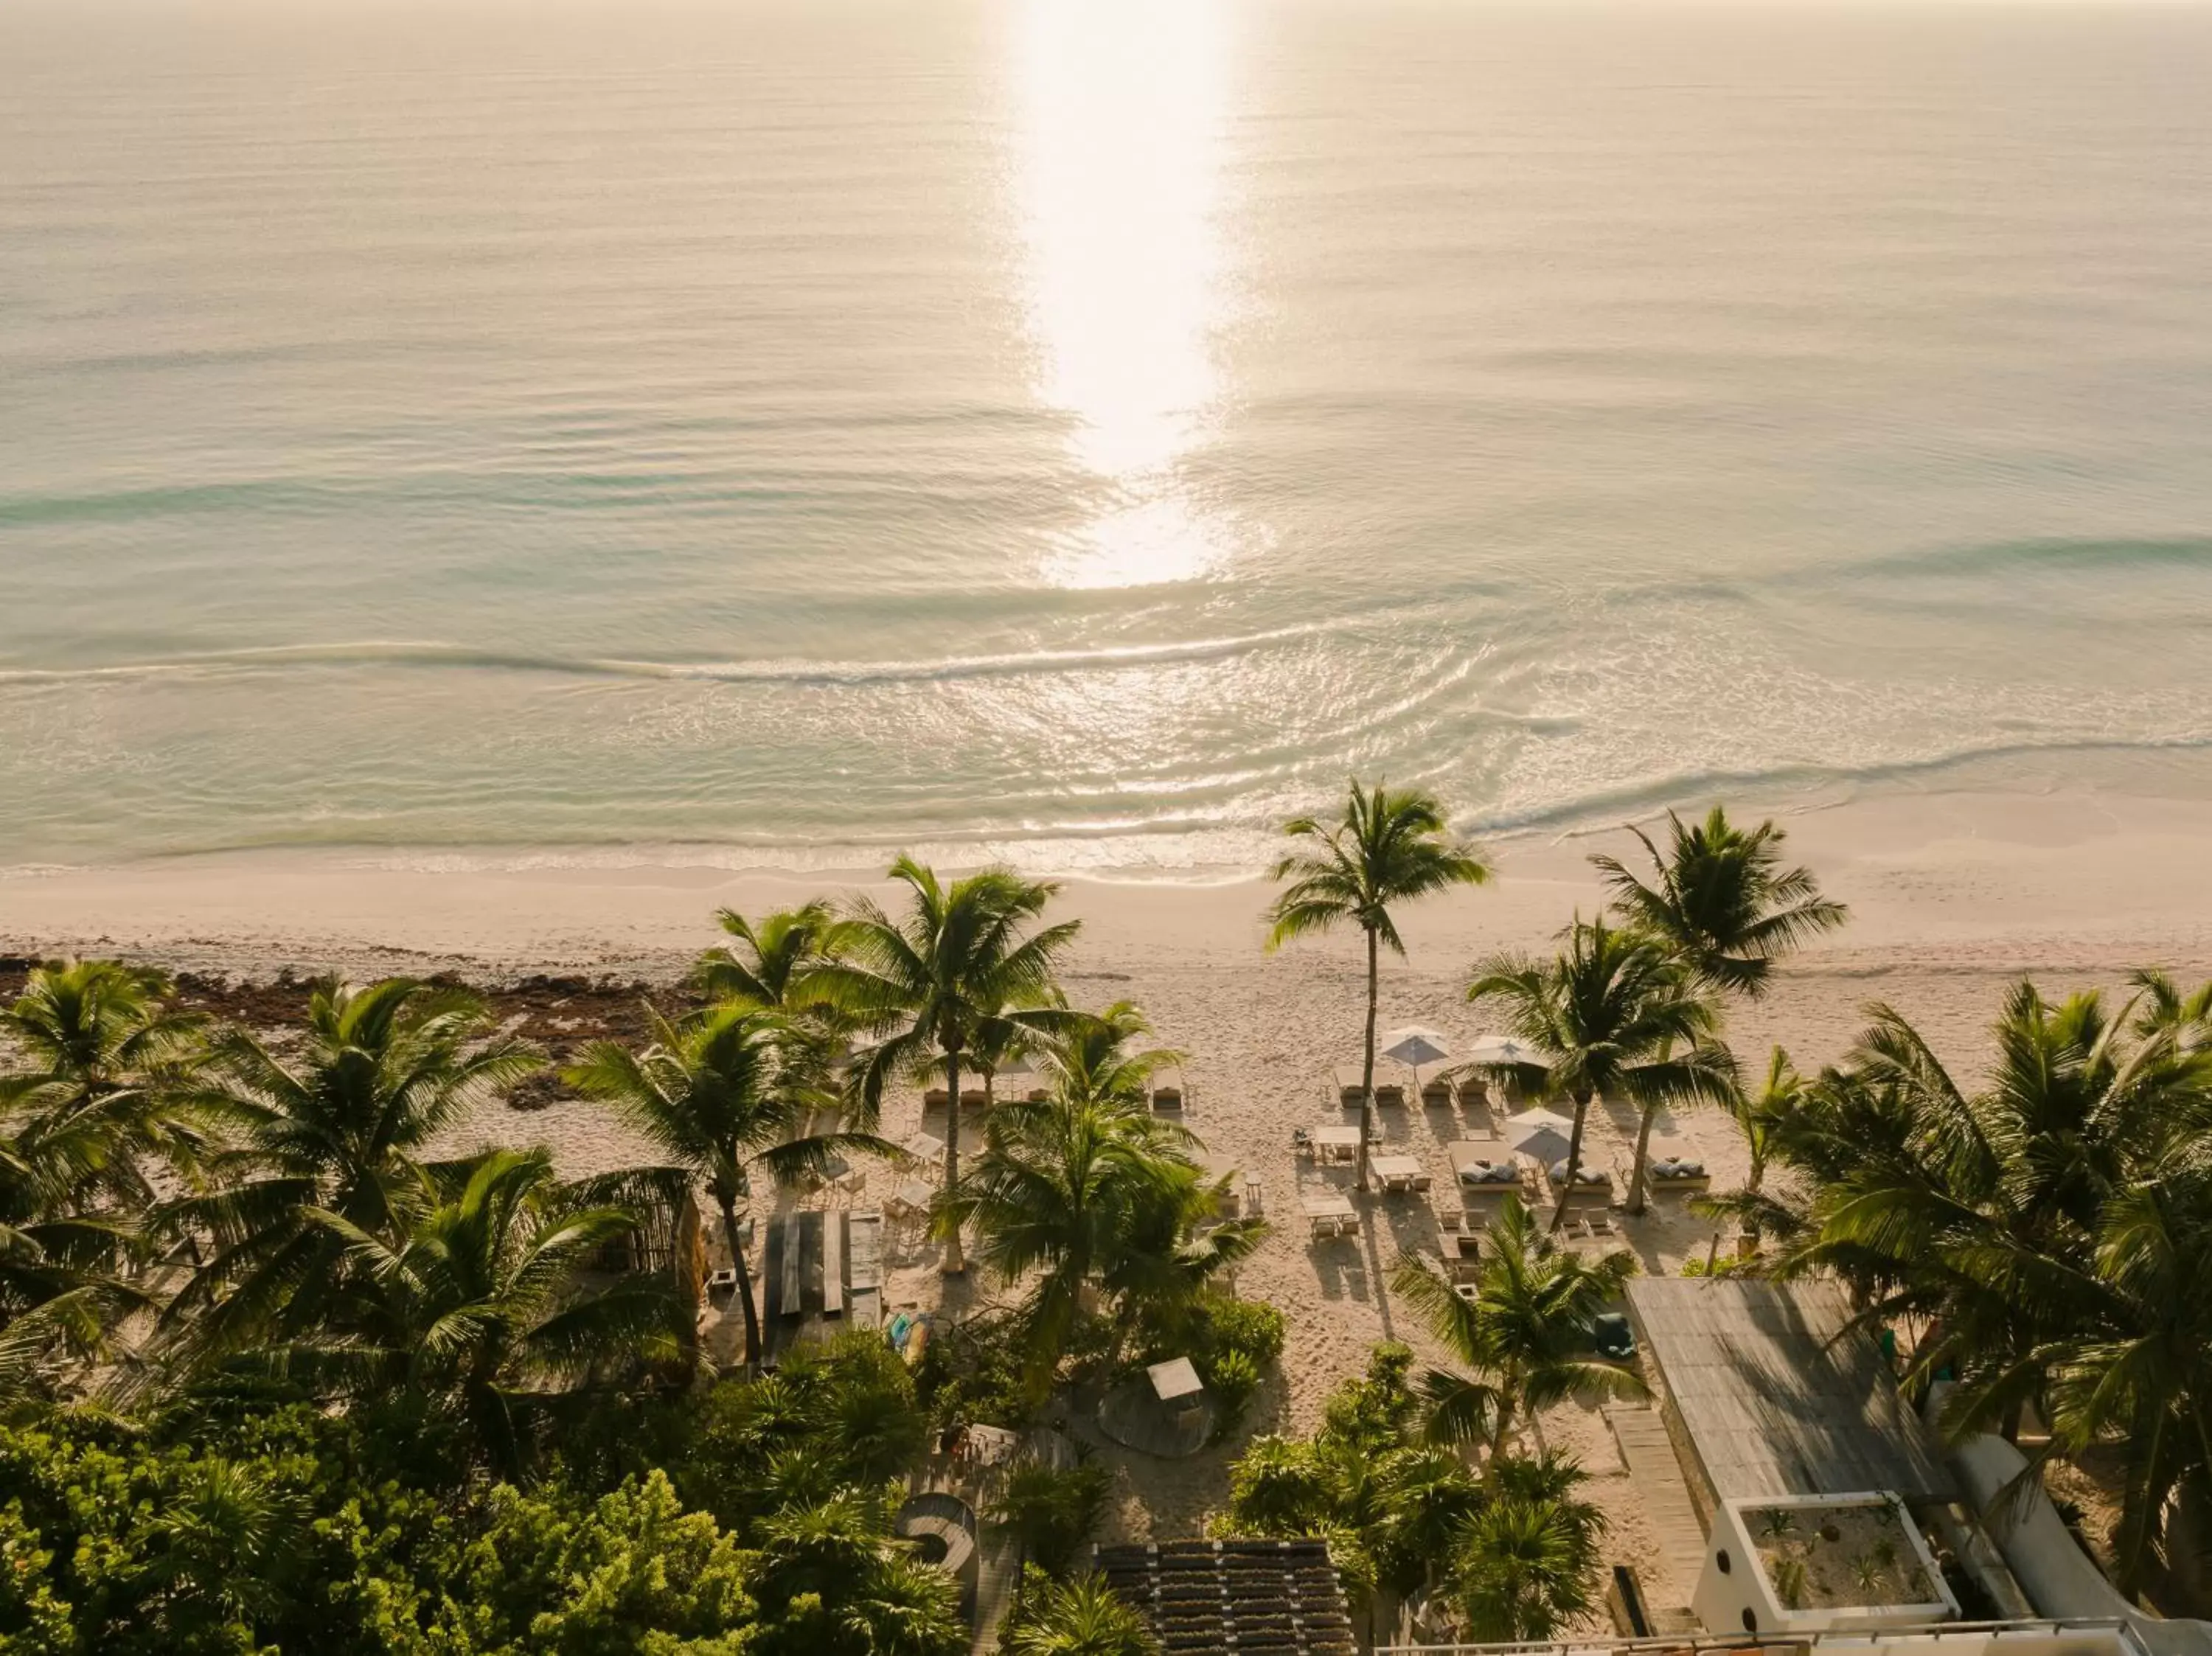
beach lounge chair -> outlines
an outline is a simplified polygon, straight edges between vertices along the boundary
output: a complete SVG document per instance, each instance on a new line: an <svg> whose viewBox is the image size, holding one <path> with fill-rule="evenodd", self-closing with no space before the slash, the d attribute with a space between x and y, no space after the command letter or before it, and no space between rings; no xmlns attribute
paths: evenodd
<svg viewBox="0 0 2212 1656"><path fill-rule="evenodd" d="M1153 1112L1161 1113L1179 1113L1183 1109L1183 1095L1181 1088L1170 1086L1155 1089L1152 1092L1151 1102Z"/></svg>
<svg viewBox="0 0 2212 1656"><path fill-rule="evenodd" d="M949 1091L941 1088L927 1089L923 1096L924 1108L950 1107L951 1096Z"/></svg>
<svg viewBox="0 0 2212 1656"><path fill-rule="evenodd" d="M1669 1156L1653 1160L1647 1166L1647 1180L1653 1193L1691 1193L1705 1192L1711 1188L1711 1180L1702 1161L1692 1158Z"/></svg>
<svg viewBox="0 0 2212 1656"><path fill-rule="evenodd" d="M1340 1104L1344 1107L1355 1108L1359 1107L1363 1100L1362 1071L1360 1065L1337 1066L1334 1071L1334 1083Z"/></svg>
<svg viewBox="0 0 2212 1656"><path fill-rule="evenodd" d="M1243 1217L1256 1218L1264 1217L1264 1186L1261 1180L1255 1175L1248 1175L1243 1182L1241 1212Z"/></svg>
<svg viewBox="0 0 2212 1656"><path fill-rule="evenodd" d="M1396 1082L1377 1081L1374 1089L1374 1101L1376 1107L1402 1107L1406 1102L1404 1087Z"/></svg>
<svg viewBox="0 0 2212 1656"><path fill-rule="evenodd" d="M961 1102L963 1107L984 1107L988 1101L988 1095L981 1087L963 1088L961 1095Z"/></svg>
<svg viewBox="0 0 2212 1656"><path fill-rule="evenodd" d="M1502 1154L1497 1146L1480 1141L1456 1140L1446 1147L1462 1197L1498 1194L1524 1189L1525 1181L1522 1168L1513 1159Z"/></svg>
<svg viewBox="0 0 2212 1656"><path fill-rule="evenodd" d="M1423 1084L1421 1090L1421 1100L1425 1108L1450 1108L1454 1102L1453 1089L1449 1083L1440 1077L1433 1077Z"/></svg>
<svg viewBox="0 0 2212 1656"><path fill-rule="evenodd" d="M1480 1075L1470 1075L1462 1078L1457 1084L1457 1100L1462 1107L1480 1106L1487 1104L1489 1096L1486 1081Z"/></svg>

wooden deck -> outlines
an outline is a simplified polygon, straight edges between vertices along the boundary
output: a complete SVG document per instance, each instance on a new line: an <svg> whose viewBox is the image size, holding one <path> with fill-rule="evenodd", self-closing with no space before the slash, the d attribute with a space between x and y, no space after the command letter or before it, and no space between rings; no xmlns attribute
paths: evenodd
<svg viewBox="0 0 2212 1656"><path fill-rule="evenodd" d="M1626 1404L1606 1406L1603 1413L1658 1537L1669 1579L1644 1581L1654 1617L1687 1608L1703 1569L1705 1536L1666 1428L1654 1408Z"/></svg>

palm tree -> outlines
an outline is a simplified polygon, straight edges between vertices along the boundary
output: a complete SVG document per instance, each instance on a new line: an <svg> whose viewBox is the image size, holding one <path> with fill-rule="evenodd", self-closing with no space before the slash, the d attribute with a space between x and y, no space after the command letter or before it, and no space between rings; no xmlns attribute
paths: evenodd
<svg viewBox="0 0 2212 1656"><path fill-rule="evenodd" d="M1670 840L1664 855L1642 829L1631 827L1650 861L1648 881L1608 855L1593 855L1615 907L1632 925L1662 940L1689 970L1693 983L1715 993L1757 999L1770 986L1774 964L1810 938L1845 924L1848 908L1820 895L1817 878L1807 868L1781 866L1780 847L1787 834L1770 819L1747 834L1729 822L1722 806L1715 805L1703 823L1692 828L1669 811ZM1644 1211L1649 1140L1656 1103L1646 1102L1642 1112L1626 1209L1632 1215Z"/></svg>
<svg viewBox="0 0 2212 1656"><path fill-rule="evenodd" d="M816 899L793 909L770 913L755 923L731 907L717 911L718 923L737 943L703 952L692 974L699 989L713 1001L743 999L761 1009L795 1015L800 1007L791 992L823 956L824 943L836 919L828 904Z"/></svg>
<svg viewBox="0 0 2212 1656"><path fill-rule="evenodd" d="M1573 1397L1642 1395L1644 1386L1633 1373L1606 1363L1592 1355L1595 1319L1621 1293L1636 1270L1635 1256L1621 1249L1592 1259L1541 1234L1518 1197L1509 1195L1480 1244L1472 1298L1464 1297L1435 1265L1414 1256L1401 1260L1392 1285L1471 1374L1431 1369L1422 1382L1430 1437L1443 1443L1486 1440L1493 1461L1503 1453L1521 1411L1536 1412Z"/></svg>
<svg viewBox="0 0 2212 1656"><path fill-rule="evenodd" d="M823 1169L832 1154L848 1150L890 1155L890 1147L866 1133L807 1133L815 1110L830 1099L800 1080L806 1044L787 1018L738 999L713 1008L681 1027L647 1007L653 1040L641 1052L613 1042L596 1042L565 1078L580 1092L613 1105L631 1125L685 1170L704 1180L719 1215L738 1282L745 1330L745 1362L758 1362L761 1346L759 1315L738 1225L738 1205L750 1198L757 1166L779 1186Z"/></svg>
<svg viewBox="0 0 2212 1656"><path fill-rule="evenodd" d="M1575 1463L1548 1454L1533 1459L1508 1458L1494 1464L1490 1501L1460 1528L1449 1585L1474 1639L1492 1643L1548 1640L1565 1624L1589 1612L1594 1603L1592 1586L1605 1520L1602 1511L1572 1493L1588 1477Z"/></svg>
<svg viewBox="0 0 2212 1656"><path fill-rule="evenodd" d="M532 1049L496 1035L483 1001L469 992L398 977L359 988L329 980L313 989L298 1048L274 1049L241 1031L220 1043L199 1101L226 1118L236 1143L209 1161L216 1188L171 1204L163 1223L187 1235L210 1234L218 1250L170 1304L164 1324L200 1357L210 1357L313 1318L313 1306L336 1287L343 1251L327 1228L310 1222L308 1210L323 1207L368 1234L385 1234L422 1186L419 1158L441 1131L540 1066Z"/></svg>
<svg viewBox="0 0 2212 1656"><path fill-rule="evenodd" d="M2113 1016L2094 991L2051 1004L2025 980L2010 992L1995 1027L1996 1061L1982 1090L1963 1089L1909 1022L1882 1006L1841 1070L1823 1074L1778 1139L1777 1150L1814 1186L1810 1233L1784 1255L1785 1271L1832 1270L1853 1284L1869 1317L1926 1319L1931 1331L1915 1353L1916 1374L1953 1366L1962 1381L1947 1423L1955 1431L1991 1423L2013 1436L2023 1408L2050 1386L2057 1351L2081 1333L2075 1287L2094 1278L2114 1217L2134 1192L2165 1183L2197 1162L2212 1113L2212 1054L2186 1046L2172 1026L2131 1040L2127 1008ZM2069 1273L2063 1283L2034 1260Z"/></svg>
<svg viewBox="0 0 2212 1656"><path fill-rule="evenodd" d="M1218 1210L1219 1191L1190 1157L1191 1136L1127 1098L1085 1096L1064 1090L1045 1102L1013 1104L994 1112L988 1125L986 1149L943 1208L947 1227L973 1222L985 1262L1009 1285L1039 1271L1028 1315L1032 1384L1048 1380L1091 1292L1099 1293L1129 1321L1159 1319L1195 1301L1212 1279L1255 1251L1265 1232L1261 1221L1237 1220L1200 1231L1200 1222Z"/></svg>
<svg viewBox="0 0 2212 1656"><path fill-rule="evenodd" d="M1353 779L1340 821L1326 825L1315 817L1299 817L1285 825L1285 833L1307 845L1279 859L1269 872L1272 881L1291 883L1271 906L1268 949L1348 924L1358 926L1365 939L1367 983L1361 1099L1362 1130L1356 1180L1364 1189L1367 1180L1379 989L1379 947L1385 943L1401 958L1406 951L1389 907L1456 885L1486 883L1492 870L1472 847L1451 840L1441 805L1430 795L1412 791L1365 790Z"/></svg>
<svg viewBox="0 0 2212 1656"><path fill-rule="evenodd" d="M1808 1084L1796 1072L1785 1048L1773 1046L1761 1085L1755 1094L1735 1088L1722 1102L1744 1136L1750 1157L1745 1182L1739 1191L1694 1198L1691 1206L1702 1216L1717 1220L1733 1217L1755 1249L1766 1228L1795 1231L1796 1220L1791 1210L1769 1198L1764 1191L1765 1170L1781 1135L1788 1131L1803 1107ZM1721 1238L1717 1231L1706 1265L1709 1275L1713 1268Z"/></svg>
<svg viewBox="0 0 2212 1656"><path fill-rule="evenodd" d="M1085 1575L1064 1583L1042 1577L1025 1583L1024 1605L998 1647L1008 1656L1156 1656L1159 1647L1144 1619L1098 1575Z"/></svg>
<svg viewBox="0 0 2212 1656"><path fill-rule="evenodd" d="M175 1009L173 982L160 972L111 960L54 961L33 969L19 998L0 1010L0 1032L27 1063L0 1078L0 1119L13 1119L34 1136L67 1140L78 1158L82 1199L102 1198L128 1212L143 1211L156 1200L146 1162L159 1160L178 1174L189 1174L207 1146L204 1123L185 1095L188 1077L204 1054L205 1021Z"/></svg>
<svg viewBox="0 0 2212 1656"><path fill-rule="evenodd" d="M1626 1095L1644 1111L1640 1153L1656 1105L1673 1100L1726 1097L1735 1065L1726 1049L1710 1043L1718 1017L1710 1001L1697 992L1686 968L1652 937L1577 918L1562 935L1564 946L1551 961L1540 962L1522 953L1501 953L1478 965L1468 1000L1502 1002L1512 1033L1548 1056L1545 1085L1572 1099L1575 1113L1565 1182L1552 1228L1562 1222L1579 1172L1588 1107L1601 1094Z"/></svg>
<svg viewBox="0 0 2212 1656"><path fill-rule="evenodd" d="M2087 1269L2069 1259L2023 1253L2008 1259L2020 1292L2050 1299L2043 1319L2061 1308L2072 1330L2033 1354L2047 1375L2051 1440L2033 1461L2062 1453L2076 1458L2099 1446L2117 1446L2121 1465L2122 1515L2112 1538L2122 1591L2138 1594L2173 1559L2173 1520L2181 1513L2202 1514L2212 1497L2212 1174L2183 1157L2166 1174L2117 1193L2108 1205ZM1963 1420L2002 1402L2008 1387L2001 1375L1986 1387L1971 1382L1959 1401Z"/></svg>
<svg viewBox="0 0 2212 1656"><path fill-rule="evenodd" d="M342 1246L352 1267L348 1288L320 1325L270 1355L284 1366L313 1380L331 1379L346 1396L378 1397L398 1392L448 1402L504 1475L519 1475L524 1457L519 1411L544 1395L544 1386L585 1379L610 1362L674 1356L682 1308L666 1281L629 1273L589 1290L579 1280L595 1254L636 1229L638 1216L624 1208L590 1204L587 1192L557 1181L548 1151L494 1150L475 1162L453 1196L441 1200L427 1177L379 1234L324 1207L308 1210L310 1221Z"/></svg>
<svg viewBox="0 0 2212 1656"><path fill-rule="evenodd" d="M908 912L896 920L872 901L860 900L826 940L831 955L805 975L803 990L849 1015L876 1040L857 1056L848 1075L848 1095L867 1123L875 1120L887 1084L941 1065L953 1103L946 1141L944 1192L947 1197L959 1189L959 1084L963 1058L988 1018L1040 1032L1066 1026L1071 1016L1054 1002L1054 968L1080 924L1071 920L1030 931L1059 888L1051 883L1028 881L1006 868L989 868L945 886L933 870L902 854L889 874L908 889ZM944 1271L953 1275L963 1269L957 1222L945 1222Z"/></svg>

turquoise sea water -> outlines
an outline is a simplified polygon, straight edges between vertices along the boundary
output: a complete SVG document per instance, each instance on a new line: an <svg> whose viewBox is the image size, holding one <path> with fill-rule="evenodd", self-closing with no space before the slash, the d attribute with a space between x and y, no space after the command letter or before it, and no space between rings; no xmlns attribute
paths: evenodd
<svg viewBox="0 0 2212 1656"><path fill-rule="evenodd" d="M2212 11L2188 6L1405 3L1405 0L9 0L0 23L0 864L286 843L555 852L688 841L745 861L980 843L1057 864L1231 861L1352 767L1437 786L1479 827L1555 822L1704 794L2079 780L2197 792L2212 779Z"/></svg>

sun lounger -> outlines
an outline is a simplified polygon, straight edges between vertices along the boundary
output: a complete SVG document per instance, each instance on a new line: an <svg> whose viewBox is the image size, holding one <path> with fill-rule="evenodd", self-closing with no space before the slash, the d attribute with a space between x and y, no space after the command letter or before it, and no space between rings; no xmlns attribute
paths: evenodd
<svg viewBox="0 0 2212 1656"><path fill-rule="evenodd" d="M1654 1159L1647 1166L1647 1180L1652 1192L1684 1193L1705 1192L1711 1188L1711 1180L1702 1160L1671 1157Z"/></svg>
<svg viewBox="0 0 2212 1656"><path fill-rule="evenodd" d="M961 1101L963 1107L984 1107L989 1101L988 1096L981 1087L962 1089Z"/></svg>
<svg viewBox="0 0 2212 1656"><path fill-rule="evenodd" d="M1334 1083L1340 1103L1346 1107L1358 1107L1363 1098L1362 1071L1359 1066L1338 1066L1334 1071Z"/></svg>
<svg viewBox="0 0 2212 1656"><path fill-rule="evenodd" d="M1525 1176L1518 1163L1503 1154L1496 1145L1480 1141L1456 1140L1446 1148L1462 1198L1497 1196L1513 1191L1525 1192Z"/></svg>
<svg viewBox="0 0 2212 1656"><path fill-rule="evenodd" d="M1406 1102L1403 1085L1395 1082L1378 1081L1374 1089L1374 1101L1377 1107L1402 1107Z"/></svg>
<svg viewBox="0 0 2212 1656"><path fill-rule="evenodd" d="M1457 1101L1463 1107L1484 1105L1488 1101L1488 1089L1486 1082L1482 1077L1471 1075L1460 1079L1457 1087Z"/></svg>
<svg viewBox="0 0 2212 1656"><path fill-rule="evenodd" d="M1425 1108L1450 1108L1454 1102L1453 1089L1448 1082L1441 1078L1432 1078L1421 1086L1421 1101Z"/></svg>
<svg viewBox="0 0 2212 1656"><path fill-rule="evenodd" d="M1181 1089L1175 1087L1163 1087L1154 1089L1152 1095L1152 1107L1155 1113L1180 1113L1183 1107L1183 1095Z"/></svg>
<svg viewBox="0 0 2212 1656"><path fill-rule="evenodd" d="M1256 1175L1248 1175L1243 1181L1241 1210L1242 1217L1256 1218L1264 1216L1264 1185Z"/></svg>
<svg viewBox="0 0 2212 1656"><path fill-rule="evenodd" d="M951 1094L945 1089L938 1088L926 1090L923 1096L924 1108L949 1107Z"/></svg>

